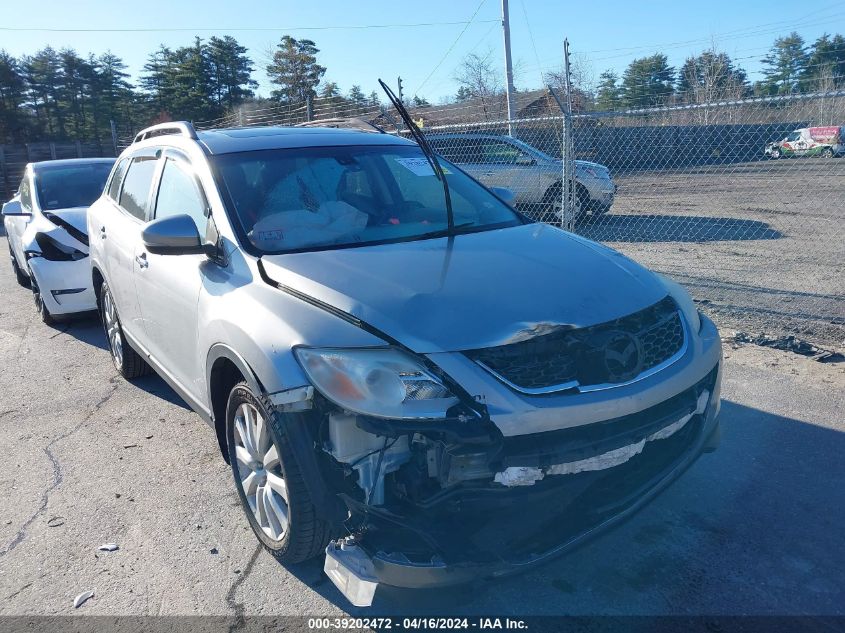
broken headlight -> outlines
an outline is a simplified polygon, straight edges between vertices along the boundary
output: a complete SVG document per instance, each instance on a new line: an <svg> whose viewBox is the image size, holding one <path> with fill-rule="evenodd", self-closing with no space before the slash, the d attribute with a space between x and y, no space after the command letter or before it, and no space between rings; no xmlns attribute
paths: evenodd
<svg viewBox="0 0 845 633"><path fill-rule="evenodd" d="M297 359L313 385L322 395L338 406L351 412L383 418L414 419L435 419L445 417L449 408L459 401L441 381L419 361L407 353L391 348L350 349L334 348L319 349L300 347L294 350Z"/></svg>
<svg viewBox="0 0 845 633"><path fill-rule="evenodd" d="M688 291L678 283L658 274L658 276L669 294L679 307L693 333L699 333L701 326L700 315Z"/></svg>

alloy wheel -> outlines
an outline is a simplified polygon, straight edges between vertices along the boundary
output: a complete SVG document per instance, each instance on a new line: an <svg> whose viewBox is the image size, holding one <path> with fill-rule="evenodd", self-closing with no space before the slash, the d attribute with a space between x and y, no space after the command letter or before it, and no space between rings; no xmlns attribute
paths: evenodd
<svg viewBox="0 0 845 633"><path fill-rule="evenodd" d="M121 331L116 309L108 288L106 287L103 292L102 299L102 304L103 322L115 366L120 370L123 364L123 344Z"/></svg>
<svg viewBox="0 0 845 633"><path fill-rule="evenodd" d="M261 412L250 403L241 403L235 412L233 430L238 480L255 520L266 536L275 541L281 541L289 527L289 507L287 486L281 468L278 450L271 437L267 422Z"/></svg>

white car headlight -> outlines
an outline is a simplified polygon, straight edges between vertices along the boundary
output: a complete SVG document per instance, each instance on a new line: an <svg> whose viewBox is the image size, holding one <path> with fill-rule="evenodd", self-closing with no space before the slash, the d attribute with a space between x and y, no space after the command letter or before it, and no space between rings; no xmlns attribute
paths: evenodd
<svg viewBox="0 0 845 633"><path fill-rule="evenodd" d="M669 294L675 300L682 312L689 326L694 333L699 333L701 326L701 322L699 313L689 293L684 287L662 275L657 274Z"/></svg>
<svg viewBox="0 0 845 633"><path fill-rule="evenodd" d="M313 348L299 347L294 350L295 356L315 388L331 402L351 412L383 418L416 419L435 419L445 417L448 409L459 402L449 389L420 362L408 354L393 348L350 349L340 348Z"/></svg>

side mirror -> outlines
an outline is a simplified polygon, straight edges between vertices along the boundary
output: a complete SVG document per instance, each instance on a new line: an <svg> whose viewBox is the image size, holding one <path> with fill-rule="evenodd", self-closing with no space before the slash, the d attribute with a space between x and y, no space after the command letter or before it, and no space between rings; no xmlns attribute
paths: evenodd
<svg viewBox="0 0 845 633"><path fill-rule="evenodd" d="M12 217L29 217L33 214L24 210L19 199L12 199L4 204L2 208L2 215Z"/></svg>
<svg viewBox="0 0 845 633"><path fill-rule="evenodd" d="M532 158L528 156L518 156L515 162L516 165L521 166L531 166L536 164L536 161Z"/></svg>
<svg viewBox="0 0 845 633"><path fill-rule="evenodd" d="M181 214L151 221L142 231L142 240L149 253L167 255L198 254L205 252L194 220L188 214Z"/></svg>
<svg viewBox="0 0 845 633"><path fill-rule="evenodd" d="M491 187L490 190L498 197L507 204L511 206L515 204L516 199L516 195L511 189L500 187Z"/></svg>

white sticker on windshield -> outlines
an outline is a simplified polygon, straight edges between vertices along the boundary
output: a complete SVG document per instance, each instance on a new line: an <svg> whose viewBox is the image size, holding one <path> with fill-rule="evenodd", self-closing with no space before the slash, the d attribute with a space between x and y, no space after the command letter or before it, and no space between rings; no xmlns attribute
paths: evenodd
<svg viewBox="0 0 845 633"><path fill-rule="evenodd" d="M418 176L433 176L434 172L428 161L424 156L419 158L396 158L395 161Z"/></svg>

